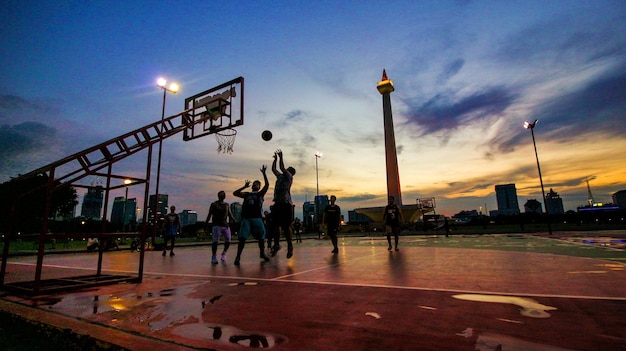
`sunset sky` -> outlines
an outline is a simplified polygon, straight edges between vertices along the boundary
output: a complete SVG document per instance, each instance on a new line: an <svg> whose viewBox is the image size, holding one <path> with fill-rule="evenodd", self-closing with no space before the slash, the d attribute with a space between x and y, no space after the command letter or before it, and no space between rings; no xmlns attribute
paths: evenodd
<svg viewBox="0 0 626 351"><path fill-rule="evenodd" d="M219 190L226 190L228 203L238 200L231 194L248 179L260 179L261 164L271 166L273 151L282 148L286 162L297 170L292 191L299 218L304 200L312 201L316 192L315 152L323 153L318 164L320 194L336 195L345 217L352 208L386 205L382 97L375 88L384 68L396 87L391 96L403 202L410 205L418 198L436 197L437 213L451 215L463 210L496 210L494 185L516 183L520 207L530 198L543 202L531 136L522 123L539 119L535 134L545 189L559 192L567 211L587 203L587 178L596 201L610 203L612 194L626 187L626 1L607 1L234 1L54 1L7 0L0 9L2 64L0 68L0 183L160 119L163 93L155 84L160 75L181 85L180 93L167 95L166 117L184 110L184 99L242 75L245 79L245 124L239 127L233 155L217 154L213 135L185 143L180 135L164 141L160 189L178 209L196 210L203 221ZM145 157L137 157L120 165L119 171L140 178L145 170ZM267 143L259 137L264 129L272 130L274 138ZM131 188L128 196L141 199L144 189ZM270 174L270 195L275 178ZM111 196L124 196L123 189Z"/></svg>

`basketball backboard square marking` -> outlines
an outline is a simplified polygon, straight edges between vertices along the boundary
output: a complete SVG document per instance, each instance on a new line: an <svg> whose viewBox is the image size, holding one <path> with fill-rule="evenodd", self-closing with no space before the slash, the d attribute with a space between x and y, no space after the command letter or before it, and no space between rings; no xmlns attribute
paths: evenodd
<svg viewBox="0 0 626 351"><path fill-rule="evenodd" d="M185 110L187 113L183 121L184 124L190 126L184 131L183 140L187 141L235 127L243 124L243 105L244 83L243 77L240 77L185 99ZM201 119L203 123L192 123Z"/></svg>

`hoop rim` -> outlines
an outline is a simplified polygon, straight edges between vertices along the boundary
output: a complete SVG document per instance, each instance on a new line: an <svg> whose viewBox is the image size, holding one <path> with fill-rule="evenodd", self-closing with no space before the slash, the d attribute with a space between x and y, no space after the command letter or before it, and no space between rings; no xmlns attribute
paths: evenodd
<svg viewBox="0 0 626 351"><path fill-rule="evenodd" d="M233 148L237 132L234 128L225 128L214 133L218 144L217 153L226 153L230 154L233 152Z"/></svg>
<svg viewBox="0 0 626 351"><path fill-rule="evenodd" d="M217 134L221 136L232 136L237 134L237 130L229 127L230 128L225 128L215 132L215 134Z"/></svg>

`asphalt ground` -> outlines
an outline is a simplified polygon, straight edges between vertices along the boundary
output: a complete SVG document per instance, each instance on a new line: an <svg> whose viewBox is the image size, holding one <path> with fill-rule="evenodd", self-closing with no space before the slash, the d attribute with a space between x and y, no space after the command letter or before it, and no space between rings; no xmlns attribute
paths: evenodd
<svg viewBox="0 0 626 351"><path fill-rule="evenodd" d="M562 232L555 235L457 235L401 236L400 251L387 251L387 241L381 236L341 237L339 254L332 254L330 241L310 239L295 244L294 257L287 260L285 247L269 262L261 261L256 243L248 242L239 267L233 264L235 245L231 246L226 262L212 265L209 246L176 247L176 255L163 257L160 252L145 252L143 283L137 284L125 283L41 296L19 296L4 292L0 298L0 311L80 335L87 335L103 343L131 350L242 350L253 348L286 350L626 350L626 257L623 231L605 232ZM43 280L94 274L97 263L97 254L80 252L44 256ZM104 253L103 273L136 275L139 255L126 250ZM36 260L34 256L19 256L8 259L5 283L33 280Z"/></svg>

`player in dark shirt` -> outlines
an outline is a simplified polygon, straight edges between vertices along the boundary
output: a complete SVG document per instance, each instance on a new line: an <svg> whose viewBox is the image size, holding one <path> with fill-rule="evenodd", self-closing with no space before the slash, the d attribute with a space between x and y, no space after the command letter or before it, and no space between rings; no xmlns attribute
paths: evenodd
<svg viewBox="0 0 626 351"><path fill-rule="evenodd" d="M165 256L166 254L167 245L168 241L171 241L170 256L175 256L174 251L175 241L176 237L182 228L179 216L176 212L175 214L176 207L171 205L170 210L171 212L166 215L164 225L165 226L163 235L164 239L164 245L162 255Z"/></svg>
<svg viewBox="0 0 626 351"><path fill-rule="evenodd" d="M212 217L212 264L219 264L216 255L220 236L224 236L224 248L221 255L221 261L226 262L226 254L230 245L231 239L231 232L229 224L229 218L231 223L235 223L235 219L230 209L229 204L224 201L226 196L224 191L218 191L218 200L211 204L206 221L207 226Z"/></svg>
<svg viewBox="0 0 626 351"><path fill-rule="evenodd" d="M332 253L338 253L338 241L337 234L340 226L341 220L341 210L339 206L335 204L336 196L331 195L330 200L330 204L325 207L323 217L322 223L326 226L327 234L330 236L333 247Z"/></svg>
<svg viewBox="0 0 626 351"><path fill-rule="evenodd" d="M264 179L264 185L261 190L261 181L255 180L252 184L252 191L248 192L242 191L250 186L250 181L246 180L245 185L232 194L237 197L243 198L241 226L238 236L238 242L237 255L234 262L235 265L239 265L242 251L243 251L246 241L250 234L257 240L260 251L260 258L267 262L269 259L264 252L264 248L266 232L263 220L262 209L264 197L269 187L269 182L266 173L267 168L264 164L261 169Z"/></svg>
<svg viewBox="0 0 626 351"><path fill-rule="evenodd" d="M388 250L391 251L392 249L391 235L393 232L395 239L395 251L399 251L398 247L400 228L400 226L403 221L403 216L400 207L395 204L395 198L392 196L388 196L388 205L385 207L383 215L383 221L385 222L388 245Z"/></svg>

